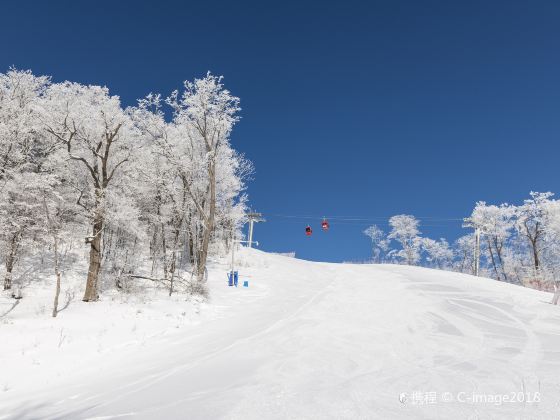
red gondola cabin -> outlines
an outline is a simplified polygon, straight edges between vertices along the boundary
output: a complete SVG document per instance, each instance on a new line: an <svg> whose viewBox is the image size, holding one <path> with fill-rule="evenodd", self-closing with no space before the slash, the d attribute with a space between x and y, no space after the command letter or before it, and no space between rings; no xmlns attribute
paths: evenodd
<svg viewBox="0 0 560 420"><path fill-rule="evenodd" d="M305 230L306 236L311 236L312 232L312 230L310 226L308 225Z"/></svg>
<svg viewBox="0 0 560 420"><path fill-rule="evenodd" d="M330 227L328 221L325 219L324 218L321 224L321 228L322 226L323 231L327 231L329 228Z"/></svg>

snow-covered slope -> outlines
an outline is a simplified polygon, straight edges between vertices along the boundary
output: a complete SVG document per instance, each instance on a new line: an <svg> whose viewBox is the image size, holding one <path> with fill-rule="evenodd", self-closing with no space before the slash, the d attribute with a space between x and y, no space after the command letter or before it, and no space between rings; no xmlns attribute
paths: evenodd
<svg viewBox="0 0 560 420"><path fill-rule="evenodd" d="M241 278L249 281L250 288L230 288L225 283L226 266L216 266L210 277L211 299L207 304L178 297L132 299L127 303L112 301L106 295L101 303L89 304L74 302L55 320L23 303L0 323L0 419L90 418L179 419L411 419L560 418L560 308L547 304L549 294L471 276L419 268L385 265L353 265L314 263L245 249L239 258Z"/></svg>

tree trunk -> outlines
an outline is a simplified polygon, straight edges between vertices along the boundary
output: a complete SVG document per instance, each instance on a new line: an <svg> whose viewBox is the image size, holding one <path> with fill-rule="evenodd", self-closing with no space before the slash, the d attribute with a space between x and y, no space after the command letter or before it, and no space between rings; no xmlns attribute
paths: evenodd
<svg viewBox="0 0 560 420"><path fill-rule="evenodd" d="M504 281L508 282L508 278L506 273L502 255L503 243L498 241L497 237L494 237L494 243L497 257Z"/></svg>
<svg viewBox="0 0 560 420"><path fill-rule="evenodd" d="M189 231L188 244L188 252L189 262L192 267L195 263L195 261L194 244L192 230L190 233Z"/></svg>
<svg viewBox="0 0 560 420"><path fill-rule="evenodd" d="M51 234L53 239L54 263L54 268L56 279L56 286L54 299L53 306L52 317L56 317L58 313L58 306L61 284L61 274L59 268L58 235L52 221L46 200L46 198L43 200L48 227L48 230Z"/></svg>
<svg viewBox="0 0 560 420"><path fill-rule="evenodd" d="M552 303L553 305L557 305L560 299L560 282L556 282L554 286L554 290L555 290L551 304Z"/></svg>
<svg viewBox="0 0 560 420"><path fill-rule="evenodd" d="M533 241L532 239L531 242L533 250L533 254L535 271L537 273L539 272L540 264L537 245L537 241L536 237Z"/></svg>
<svg viewBox="0 0 560 420"><path fill-rule="evenodd" d="M500 281L500 274L499 274L496 262L493 251L492 244L490 240L490 238L487 239L488 246L488 250L490 254L492 264L494 271L496 275L497 280Z"/></svg>
<svg viewBox="0 0 560 420"><path fill-rule="evenodd" d="M89 241L90 245L89 266L86 287L85 293L83 299L84 302L97 301L98 299L98 280L101 264L101 243L104 220L102 215L98 214L93 226L93 237Z"/></svg>
<svg viewBox="0 0 560 420"><path fill-rule="evenodd" d="M205 278L206 265L208 253L208 249L210 237L210 229L206 229L204 233L203 240L199 254L198 260L197 279L200 282L204 282Z"/></svg>
<svg viewBox="0 0 560 420"><path fill-rule="evenodd" d="M169 296L171 296L174 290L174 278L176 267L177 249L178 243L179 231L176 229L174 233L174 238L172 251L171 255L171 259L169 271L170 277L170 283Z"/></svg>
<svg viewBox="0 0 560 420"><path fill-rule="evenodd" d="M198 263L197 278L198 282L204 282L205 278L206 267L209 243L214 229L215 214L216 208L216 186L215 167L215 163L211 163L209 170L210 193L209 202L209 212L203 235L202 245L199 254Z"/></svg>
<svg viewBox="0 0 560 420"><path fill-rule="evenodd" d="M151 275L153 276L157 266L158 248L158 225L154 223L153 228L154 229L152 238L150 242L150 253L152 260ZM160 191L159 193L159 189L156 195L155 200L157 204L156 208L158 209L156 213L159 220L160 219L161 213L161 200L162 202Z"/></svg>
<svg viewBox="0 0 560 420"><path fill-rule="evenodd" d="M163 223L161 225L162 251L163 265L164 276L164 279L167 280L168 278L168 267L166 245L165 231L165 227Z"/></svg>
<svg viewBox="0 0 560 420"><path fill-rule="evenodd" d="M13 265L8 259L6 262L6 272L4 282L4 290L10 290L12 287L12 275Z"/></svg>
<svg viewBox="0 0 560 420"><path fill-rule="evenodd" d="M61 286L61 274L59 268L58 239L56 235L57 234L53 234L54 246L54 264L56 279L56 287L53 308L52 317L56 317L58 313L58 305Z"/></svg>
<svg viewBox="0 0 560 420"><path fill-rule="evenodd" d="M12 289L12 282L13 274L12 274L15 263L18 246L18 240L19 234L15 233L12 237L10 243L10 247L5 263L6 269L6 273L4 281L4 290L8 290Z"/></svg>

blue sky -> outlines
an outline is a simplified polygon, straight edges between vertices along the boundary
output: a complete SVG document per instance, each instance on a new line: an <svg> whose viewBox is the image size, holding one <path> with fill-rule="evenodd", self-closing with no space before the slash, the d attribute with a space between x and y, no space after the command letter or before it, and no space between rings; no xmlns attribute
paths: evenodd
<svg viewBox="0 0 560 420"><path fill-rule="evenodd" d="M12 65L51 76L57 81L68 79L85 83L106 85L128 105L153 90L167 94L184 80L203 76L208 70L225 76L225 85L242 100L242 119L231 138L234 145L256 164L256 174L248 189L253 207L267 216L267 222L256 226L255 235L264 250L295 251L302 258L327 261L360 260L369 256L369 244L360 231L375 221L383 228L389 215L407 213L420 216L424 235L452 239L465 232L456 219L468 215L476 201L519 202L532 190L560 192L558 161L560 146L560 2L550 1L442 1L246 2L39 1L3 3L0 31L0 72ZM328 234L319 230L322 215L364 220L333 220ZM308 220L314 229L314 235L307 239L303 232ZM277 215L312 217L288 218Z"/></svg>

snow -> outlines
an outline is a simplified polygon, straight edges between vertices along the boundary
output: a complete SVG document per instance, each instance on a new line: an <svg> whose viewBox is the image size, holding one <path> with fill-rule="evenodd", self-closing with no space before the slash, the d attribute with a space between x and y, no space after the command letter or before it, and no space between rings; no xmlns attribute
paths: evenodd
<svg viewBox="0 0 560 420"><path fill-rule="evenodd" d="M249 288L226 287L227 260L213 265L209 276L210 298L208 302L180 295L166 297L163 290L127 295L108 293L98 303L83 303L77 298L53 320L50 316L52 283L30 287L20 305L0 320L0 419L104 419L123 418L146 419L375 419L560 418L560 308L549 304L551 294L467 275L407 266L332 264L310 262L243 248L237 259L241 280L249 280ZM496 396L519 394L541 402L496 402ZM474 394L488 396L487 402L464 401ZM3 297L1 311L8 307Z"/></svg>

